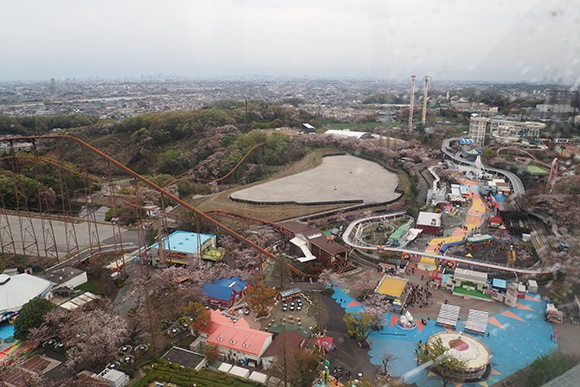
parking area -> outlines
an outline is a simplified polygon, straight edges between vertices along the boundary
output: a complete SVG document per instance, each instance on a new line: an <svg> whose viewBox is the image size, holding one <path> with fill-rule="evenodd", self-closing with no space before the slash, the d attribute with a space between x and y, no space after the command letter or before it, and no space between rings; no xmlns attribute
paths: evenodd
<svg viewBox="0 0 580 387"><path fill-rule="evenodd" d="M278 301L273 307L269 316L260 320L260 329L277 333L283 328L287 330L301 330L306 333L311 331L314 325L314 318L310 312L311 302L308 295L302 294L285 301Z"/></svg>

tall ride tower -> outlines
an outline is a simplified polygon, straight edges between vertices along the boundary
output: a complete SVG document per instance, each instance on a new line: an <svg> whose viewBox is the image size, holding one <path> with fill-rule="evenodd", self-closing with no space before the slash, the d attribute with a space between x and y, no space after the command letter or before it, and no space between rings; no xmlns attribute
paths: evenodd
<svg viewBox="0 0 580 387"><path fill-rule="evenodd" d="M424 89L423 100L422 119L422 125L425 126L426 120L427 103L428 95L428 87L429 75L425 75L424 80Z"/></svg>
<svg viewBox="0 0 580 387"><path fill-rule="evenodd" d="M411 75L411 92L410 97L409 118L408 128L407 133L411 133L413 129L412 125L413 117L414 98L415 86L415 81L416 75Z"/></svg>

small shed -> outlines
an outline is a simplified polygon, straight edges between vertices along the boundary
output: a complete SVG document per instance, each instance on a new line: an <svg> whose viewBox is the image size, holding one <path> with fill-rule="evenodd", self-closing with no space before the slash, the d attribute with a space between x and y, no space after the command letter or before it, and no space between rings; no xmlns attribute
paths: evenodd
<svg viewBox="0 0 580 387"><path fill-rule="evenodd" d="M198 371L204 367L207 363L207 359L204 355L188 350L178 347L174 346L164 354L161 358L171 363L175 363L180 365L194 369Z"/></svg>
<svg viewBox="0 0 580 387"><path fill-rule="evenodd" d="M225 372L229 372L232 367L232 364L231 364L224 362L220 364L218 368L218 371Z"/></svg>
<svg viewBox="0 0 580 387"><path fill-rule="evenodd" d="M506 280L495 278L493 278L492 281L492 288L497 291L503 292L505 293L507 289L507 284Z"/></svg>
<svg viewBox="0 0 580 387"><path fill-rule="evenodd" d="M98 380L106 382L111 386L114 387L123 387L127 386L130 382L130 377L123 372L113 369L106 368L102 372L92 377Z"/></svg>
<svg viewBox="0 0 580 387"><path fill-rule="evenodd" d="M528 292L532 294L536 294L538 291L538 285L536 281L534 280L528 280L527 289Z"/></svg>
<svg viewBox="0 0 580 387"><path fill-rule="evenodd" d="M422 229L424 234L443 235L443 227L441 219L442 215L441 213L427 212L420 212L416 222L416 228Z"/></svg>
<svg viewBox="0 0 580 387"><path fill-rule="evenodd" d="M489 226L492 227L498 227L502 225L503 223L501 216L494 216L489 219Z"/></svg>
<svg viewBox="0 0 580 387"><path fill-rule="evenodd" d="M68 288L73 289L78 286L88 282L87 272L70 266L67 266L56 269L50 270L38 277L48 280L52 283L54 288Z"/></svg>
<svg viewBox="0 0 580 387"><path fill-rule="evenodd" d="M316 132L316 128L310 124L308 123L302 123L301 126L301 130L305 133L314 133Z"/></svg>
<svg viewBox="0 0 580 387"><path fill-rule="evenodd" d="M333 344L333 338L331 337L320 337L315 341L315 345L321 349L323 351L328 352L332 350Z"/></svg>
<svg viewBox="0 0 580 387"><path fill-rule="evenodd" d="M302 291L298 288L292 288L294 289L289 289L280 291L276 296L276 300L283 302L288 300L293 299L301 295L302 295Z"/></svg>

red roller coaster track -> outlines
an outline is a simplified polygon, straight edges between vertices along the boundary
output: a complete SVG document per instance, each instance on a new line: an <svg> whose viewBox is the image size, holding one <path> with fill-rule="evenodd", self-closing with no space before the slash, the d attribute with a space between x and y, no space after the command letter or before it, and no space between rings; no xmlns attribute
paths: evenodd
<svg viewBox="0 0 580 387"><path fill-rule="evenodd" d="M107 161L109 166L109 175L111 175L111 164L141 182L192 212L196 215L224 231L226 233L256 250L261 255L272 259L285 265L292 271L300 276L307 277L312 275L303 272L288 263L235 231L171 193L109 156L100 150L80 139L70 135L57 134L53 135L33 136L24 136L4 138L0 139L1 142L7 142L11 144L18 142L29 142L34 144L40 140L69 140L78 143L81 147L89 150L101 158ZM251 151L264 144L255 145L234 168L234 169L220 179L221 181L231 175L243 160L248 156ZM63 166L57 163L59 167Z"/></svg>
<svg viewBox="0 0 580 387"><path fill-rule="evenodd" d="M502 147L497 150L498 154L504 151L513 151L525 154L530 159L539 164L544 166L550 170L549 175L547 179L546 185L549 189L553 187L558 177L566 172L576 168L579 164L563 169L559 170L558 159L554 158L550 164L544 162L540 160L533 154L523 149L516 147Z"/></svg>
<svg viewBox="0 0 580 387"><path fill-rule="evenodd" d="M266 144L266 141L255 145L250 149L248 151L232 169L228 173L221 177L215 179L211 179L193 178L195 180L200 182L209 183L217 183L224 180L233 174L237 169L246 159L254 150L259 148ZM182 180L191 178L188 175L192 173L192 170L190 170L180 175L174 180L167 184L164 188L172 185Z"/></svg>

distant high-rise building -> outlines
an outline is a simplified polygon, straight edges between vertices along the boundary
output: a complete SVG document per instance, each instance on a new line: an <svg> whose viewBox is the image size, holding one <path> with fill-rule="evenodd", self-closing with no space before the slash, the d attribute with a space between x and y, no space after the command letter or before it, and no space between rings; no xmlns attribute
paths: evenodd
<svg viewBox="0 0 580 387"><path fill-rule="evenodd" d="M523 142L534 143L539 139L541 131L546 127L546 123L536 122L525 121L527 122L513 121L503 119L483 117L477 114L472 114L470 120L468 136L473 140L475 145L482 147L491 143L501 143L505 144Z"/></svg>
<svg viewBox="0 0 580 387"><path fill-rule="evenodd" d="M50 90L54 92L55 90L56 92L56 83L55 78L51 78L50 85Z"/></svg>
<svg viewBox="0 0 580 387"><path fill-rule="evenodd" d="M571 115L575 115L578 113L580 106L580 99L578 91L552 89L548 89L546 92L546 98L543 104L536 105L536 108L539 113L539 117L544 119L565 120Z"/></svg>
<svg viewBox="0 0 580 387"><path fill-rule="evenodd" d="M476 114L472 114L470 119L468 136L474 141L474 145L481 147L484 146L487 129L490 120L489 118L480 116Z"/></svg>

